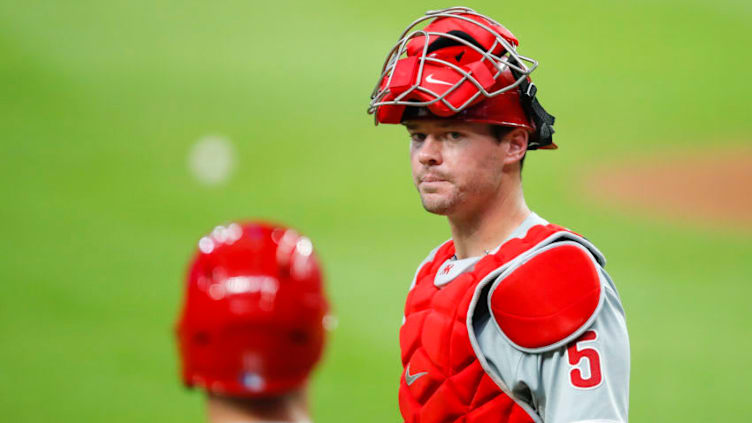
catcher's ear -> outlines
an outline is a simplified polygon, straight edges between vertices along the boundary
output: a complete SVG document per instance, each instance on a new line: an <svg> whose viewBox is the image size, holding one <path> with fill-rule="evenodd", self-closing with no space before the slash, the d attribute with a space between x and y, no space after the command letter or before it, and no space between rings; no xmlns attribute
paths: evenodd
<svg viewBox="0 0 752 423"><path fill-rule="evenodd" d="M527 150L529 135L528 131L522 128L515 128L504 136L501 143L507 145L506 152L505 164L509 164L517 162L523 158Z"/></svg>

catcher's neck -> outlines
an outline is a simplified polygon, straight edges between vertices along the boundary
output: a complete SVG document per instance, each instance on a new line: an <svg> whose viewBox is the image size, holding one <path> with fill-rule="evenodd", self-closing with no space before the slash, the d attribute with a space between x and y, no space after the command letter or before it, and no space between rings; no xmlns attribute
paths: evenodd
<svg viewBox="0 0 752 423"><path fill-rule="evenodd" d="M259 399L251 399L221 396L213 394L207 394L207 404L208 422L213 423L310 423L305 391L301 390L283 396Z"/></svg>
<svg viewBox="0 0 752 423"><path fill-rule="evenodd" d="M473 210L472 214L460 217L456 216L449 216L449 222L456 253L458 259L480 256L495 248L515 230L531 213L525 202L521 184L519 174L509 177L508 183L502 183L497 195L484 202L480 208Z"/></svg>

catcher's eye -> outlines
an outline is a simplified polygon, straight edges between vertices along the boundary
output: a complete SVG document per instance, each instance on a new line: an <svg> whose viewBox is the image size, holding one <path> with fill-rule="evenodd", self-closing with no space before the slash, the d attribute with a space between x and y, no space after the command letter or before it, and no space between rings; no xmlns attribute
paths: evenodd
<svg viewBox="0 0 752 423"><path fill-rule="evenodd" d="M410 136L410 140L413 142L421 142L425 140L426 138L426 134L415 132L417 133L411 133Z"/></svg>
<svg viewBox="0 0 752 423"><path fill-rule="evenodd" d="M452 131L447 134L447 138L451 140L459 140L463 138L463 135L459 132Z"/></svg>

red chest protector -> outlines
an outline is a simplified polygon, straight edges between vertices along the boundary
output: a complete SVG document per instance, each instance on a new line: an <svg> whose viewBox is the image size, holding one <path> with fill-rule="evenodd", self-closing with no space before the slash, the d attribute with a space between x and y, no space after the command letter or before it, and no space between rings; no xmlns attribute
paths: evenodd
<svg viewBox="0 0 752 423"><path fill-rule="evenodd" d="M516 402L486 373L474 350L471 340L472 323L468 313L477 300L482 287L492 280L517 257L551 243L562 237L583 239L556 224L532 226L524 238L514 238L503 244L495 254L487 255L476 263L473 269L459 275L448 284L438 287L434 283L434 278L444 262L456 254L452 240L445 243L436 251L434 258L419 269L414 285L407 297L405 309L405 320L400 330L401 359L404 367L399 390L399 405L405 423L518 423L540 421L534 411Z"/></svg>

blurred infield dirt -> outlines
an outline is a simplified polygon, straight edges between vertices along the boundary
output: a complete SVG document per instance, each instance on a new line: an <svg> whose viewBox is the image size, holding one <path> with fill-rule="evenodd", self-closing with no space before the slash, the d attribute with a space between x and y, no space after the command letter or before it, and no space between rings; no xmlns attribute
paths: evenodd
<svg viewBox="0 0 752 423"><path fill-rule="evenodd" d="M663 218L694 221L705 225L752 229L752 189L746 182L752 180L752 148L740 148L718 152L672 153L620 162L599 168L588 175L585 183L586 191L612 206L623 208L636 208Z"/></svg>

